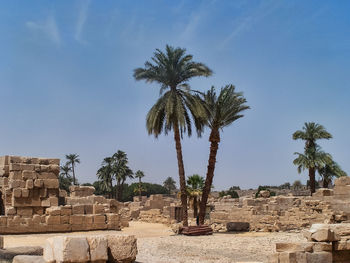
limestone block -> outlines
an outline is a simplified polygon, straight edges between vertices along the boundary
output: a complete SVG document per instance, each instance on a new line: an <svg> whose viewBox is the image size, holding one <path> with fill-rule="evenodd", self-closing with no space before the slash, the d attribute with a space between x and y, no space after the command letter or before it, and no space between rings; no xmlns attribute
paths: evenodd
<svg viewBox="0 0 350 263"><path fill-rule="evenodd" d="M62 217L64 215L71 215L72 213L72 206L68 205L64 206L61 206L61 213Z"/></svg>
<svg viewBox="0 0 350 263"><path fill-rule="evenodd" d="M61 215L61 207L57 206L53 206L46 209L46 214L49 215L55 216L60 215Z"/></svg>
<svg viewBox="0 0 350 263"><path fill-rule="evenodd" d="M34 182L34 187L41 188L43 187L44 183L42 179L35 179Z"/></svg>
<svg viewBox="0 0 350 263"><path fill-rule="evenodd" d="M17 188L21 187L21 184L22 180L9 180L9 188Z"/></svg>
<svg viewBox="0 0 350 263"><path fill-rule="evenodd" d="M90 252L90 259L92 262L99 261L104 261L104 262L108 260L108 246L107 237L100 235L102 236L89 236L88 235L87 240L89 244Z"/></svg>
<svg viewBox="0 0 350 263"><path fill-rule="evenodd" d="M44 208L42 207L33 207L33 214L42 215L44 214Z"/></svg>
<svg viewBox="0 0 350 263"><path fill-rule="evenodd" d="M306 258L306 253L302 252L280 252L279 255L279 263L308 263L307 259Z"/></svg>
<svg viewBox="0 0 350 263"><path fill-rule="evenodd" d="M26 170L22 171L22 176L24 180L31 179L36 179L37 177L37 173L34 171L29 171Z"/></svg>
<svg viewBox="0 0 350 263"><path fill-rule="evenodd" d="M51 196L53 197L49 197L49 200L50 206L58 206L58 199L59 198L55 197Z"/></svg>
<svg viewBox="0 0 350 263"><path fill-rule="evenodd" d="M22 172L20 171L12 171L10 172L9 173L9 179L12 180L22 180Z"/></svg>
<svg viewBox="0 0 350 263"><path fill-rule="evenodd" d="M27 198L29 197L29 189L24 188L20 190L23 192L21 193L22 197Z"/></svg>
<svg viewBox="0 0 350 263"><path fill-rule="evenodd" d="M71 216L70 217L70 224L75 225L79 225L83 224L83 222L84 216L82 215L73 215Z"/></svg>
<svg viewBox="0 0 350 263"><path fill-rule="evenodd" d="M18 255L14 257L12 262L15 263L45 263L45 261L43 257L42 256L26 255Z"/></svg>
<svg viewBox="0 0 350 263"><path fill-rule="evenodd" d="M86 262L90 261L89 245L85 237L71 236L55 236L47 239L45 243L43 256L45 261L50 263L59 262L63 263L74 262Z"/></svg>
<svg viewBox="0 0 350 263"><path fill-rule="evenodd" d="M67 197L68 196L66 191L61 189L59 191L59 197Z"/></svg>
<svg viewBox="0 0 350 263"><path fill-rule="evenodd" d="M93 214L93 205L91 204L87 205L84 205L84 213L87 214Z"/></svg>
<svg viewBox="0 0 350 263"><path fill-rule="evenodd" d="M9 156L1 156L0 159L0 166L8 165L9 163Z"/></svg>
<svg viewBox="0 0 350 263"><path fill-rule="evenodd" d="M62 215L60 216L61 220L61 224L70 224L70 216L68 215Z"/></svg>
<svg viewBox="0 0 350 263"><path fill-rule="evenodd" d="M84 205L79 205L80 204L76 205L72 205L72 214L75 215L80 215L84 214Z"/></svg>
<svg viewBox="0 0 350 263"><path fill-rule="evenodd" d="M104 206L101 204L94 204L93 207L93 214L104 214Z"/></svg>
<svg viewBox="0 0 350 263"><path fill-rule="evenodd" d="M33 189L34 187L34 181L32 179L28 179L27 181L26 179L26 184L25 188L29 189Z"/></svg>
<svg viewBox="0 0 350 263"><path fill-rule="evenodd" d="M332 262L333 258L332 257L332 253L330 252L315 252L313 253L305 253L306 255L306 262L309 263L327 263Z"/></svg>
<svg viewBox="0 0 350 263"><path fill-rule="evenodd" d="M41 202L41 206L44 207L50 207L51 205L50 206L50 201L47 197L47 199L42 199Z"/></svg>
<svg viewBox="0 0 350 263"><path fill-rule="evenodd" d="M90 201L89 203L93 204L97 203L102 204L107 203L107 202L106 198L102 196L98 196L92 195L93 196L89 196L86 198Z"/></svg>
<svg viewBox="0 0 350 263"><path fill-rule="evenodd" d="M60 220L60 215L50 215L46 216L46 224L51 225L58 225L62 222Z"/></svg>
<svg viewBox="0 0 350 263"><path fill-rule="evenodd" d="M50 158L49 160L48 158L48 163L51 165L55 165L59 166L60 164L60 159L56 158Z"/></svg>
<svg viewBox="0 0 350 263"><path fill-rule="evenodd" d="M4 247L4 237L2 236L0 236L0 249L3 249Z"/></svg>
<svg viewBox="0 0 350 263"><path fill-rule="evenodd" d="M17 214L17 211L15 207L6 207L5 210L5 214L8 215L8 216Z"/></svg>
<svg viewBox="0 0 350 263"><path fill-rule="evenodd" d="M50 164L49 169L50 172L55 174L56 175L56 179L60 171L60 166L55 164Z"/></svg>
<svg viewBox="0 0 350 263"><path fill-rule="evenodd" d="M319 229L313 233L312 232L311 239L319 242L332 241L336 241L335 237L334 232L329 229L323 228L324 229Z"/></svg>
<svg viewBox="0 0 350 263"><path fill-rule="evenodd" d="M16 198L20 198L22 195L22 190L19 188L15 188L13 191L13 196Z"/></svg>
<svg viewBox="0 0 350 263"><path fill-rule="evenodd" d="M35 214L34 216L33 214L33 223L37 225L41 223L41 219L42 220L40 215Z"/></svg>
<svg viewBox="0 0 350 263"><path fill-rule="evenodd" d="M295 243L290 242L286 243L276 243L276 252L312 252L314 243L312 242L293 242Z"/></svg>
<svg viewBox="0 0 350 263"><path fill-rule="evenodd" d="M8 178L6 177L1 177L0 180L0 187L7 187L8 185Z"/></svg>
<svg viewBox="0 0 350 263"><path fill-rule="evenodd" d="M33 213L33 209L30 207L18 207L17 210L17 215L24 216L32 216Z"/></svg>
<svg viewBox="0 0 350 263"><path fill-rule="evenodd" d="M313 246L313 251L316 252L328 251L332 251L332 243L330 242L315 242Z"/></svg>
<svg viewBox="0 0 350 263"><path fill-rule="evenodd" d="M58 179L43 179L45 189L46 188L50 188L48 189L52 188L50 189L55 188L59 188L59 183Z"/></svg>
<svg viewBox="0 0 350 263"><path fill-rule="evenodd" d="M109 253L108 257L109 257L108 261L111 262L121 262L125 263L134 262L136 258L137 252L137 239L132 235L107 235Z"/></svg>
<svg viewBox="0 0 350 263"><path fill-rule="evenodd" d="M10 163L9 166L9 171L18 171L22 170L21 167L21 165L17 163Z"/></svg>
<svg viewBox="0 0 350 263"><path fill-rule="evenodd" d="M94 215L93 218L93 223L96 224L105 224L106 222L106 216L104 215Z"/></svg>
<svg viewBox="0 0 350 263"><path fill-rule="evenodd" d="M6 227L7 225L7 218L9 217L5 216L0 216L0 226L2 227Z"/></svg>
<svg viewBox="0 0 350 263"><path fill-rule="evenodd" d="M342 177L337 178L334 180L334 184L335 186L344 185L350 185L350 177L346 176L344 176Z"/></svg>
<svg viewBox="0 0 350 263"><path fill-rule="evenodd" d="M40 179L57 179L57 175L55 173L49 172L43 172L39 173L37 178Z"/></svg>
<svg viewBox="0 0 350 263"><path fill-rule="evenodd" d="M35 164L22 164L24 163L20 164L20 170L34 171L35 169Z"/></svg>

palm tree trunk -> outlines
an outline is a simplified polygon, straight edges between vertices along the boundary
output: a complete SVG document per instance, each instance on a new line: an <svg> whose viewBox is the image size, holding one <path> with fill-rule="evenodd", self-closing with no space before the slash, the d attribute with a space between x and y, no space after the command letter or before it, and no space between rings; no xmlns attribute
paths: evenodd
<svg viewBox="0 0 350 263"><path fill-rule="evenodd" d="M197 218L198 212L197 198L198 197L194 196L193 203L194 217L195 218Z"/></svg>
<svg viewBox="0 0 350 263"><path fill-rule="evenodd" d="M199 219L199 223L200 225L204 224L206 209L207 202L210 192L214 175L215 166L218 147L218 145L220 141L220 137L219 130L215 129L212 129L209 139L210 143L211 142L209 158L208 162L206 179L204 187L200 204Z"/></svg>
<svg viewBox="0 0 350 263"><path fill-rule="evenodd" d="M72 167L73 181L73 185L76 185L75 175L74 166L74 162L72 162Z"/></svg>
<svg viewBox="0 0 350 263"><path fill-rule="evenodd" d="M315 170L314 168L310 168L309 170L309 174L310 184L311 196L314 192L315 193L316 184L315 179Z"/></svg>
<svg viewBox="0 0 350 263"><path fill-rule="evenodd" d="M326 178L323 178L323 188L328 188L329 182L330 181Z"/></svg>
<svg viewBox="0 0 350 263"><path fill-rule="evenodd" d="M174 137L176 148L178 164L179 177L180 183L181 199L183 214L183 226L188 226L188 217L187 204L186 183L184 167L183 160L181 142L179 130L179 127L176 125L174 125Z"/></svg>

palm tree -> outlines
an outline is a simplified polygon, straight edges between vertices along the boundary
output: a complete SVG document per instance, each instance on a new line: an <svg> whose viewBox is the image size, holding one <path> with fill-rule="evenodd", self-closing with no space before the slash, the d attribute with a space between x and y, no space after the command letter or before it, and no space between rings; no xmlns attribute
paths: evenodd
<svg viewBox="0 0 350 263"><path fill-rule="evenodd" d="M142 199L142 185L141 178L143 178L145 176L143 171L139 170L137 172L136 170L135 177L136 178L140 179L139 180L139 184L138 188L139 194L139 201L143 200Z"/></svg>
<svg viewBox="0 0 350 263"><path fill-rule="evenodd" d="M207 110L207 124L211 131L209 138L210 144L210 151L207 169L206 179L200 204L199 221L200 224L204 224L204 221L207 201L211 190L215 167L217 151L220 140L220 130L230 125L238 119L244 116L242 112L250 108L250 107L245 104L247 102L242 92L235 92L235 86L231 85L227 85L222 88L219 95L217 96L214 86L204 94L202 94L204 104Z"/></svg>
<svg viewBox="0 0 350 263"><path fill-rule="evenodd" d="M128 159L126 153L120 150L118 150L112 157L114 162L113 165L113 170L117 184L117 200L120 201L122 200L123 191L123 187L126 179L129 178L133 178L133 174L132 170L128 167Z"/></svg>
<svg viewBox="0 0 350 263"><path fill-rule="evenodd" d="M69 187L72 183L72 178L70 175L71 170L72 170L67 163L63 166L60 166L59 183L59 188L64 190L68 192L69 192Z"/></svg>
<svg viewBox="0 0 350 263"><path fill-rule="evenodd" d="M163 183L163 186L167 189L169 194L171 194L172 191L176 190L176 183L172 177L168 177Z"/></svg>
<svg viewBox="0 0 350 263"><path fill-rule="evenodd" d="M76 181L75 172L74 167L75 169L75 164L80 163L79 155L75 154L70 154L66 155L66 157L67 161L68 159L67 164L70 165L71 165L73 177L73 184L76 185Z"/></svg>
<svg viewBox="0 0 350 263"><path fill-rule="evenodd" d="M198 198L202 193L203 188L204 184L204 178L198 175L199 174L195 174L187 178L187 186L188 184L187 190L189 198L192 199L193 202L194 218L197 218L198 212Z"/></svg>
<svg viewBox="0 0 350 263"><path fill-rule="evenodd" d="M183 225L188 226L187 204L186 183L182 152L181 140L183 133L187 132L188 136L191 136L192 130L192 125L191 115L198 135L202 133L204 126L203 120L204 114L204 110L198 99L192 93L188 82L191 78L202 76L208 77L213 73L206 65L192 61L193 56L186 54L186 49L176 48L166 45L165 52L157 49L152 58L152 62L147 61L144 68L138 68L134 70L134 78L137 80L144 80L151 83L154 82L161 84L160 95L162 95L148 113L146 120L147 129L149 134L153 134L157 138L163 131L167 135L169 131L173 130L176 150L180 183L182 210L183 208Z"/></svg>
<svg viewBox="0 0 350 263"><path fill-rule="evenodd" d="M332 138L332 135L328 132L327 131L324 126L321 125L313 122L307 122L309 123L304 123L302 130L297 130L293 135L293 139L296 140L300 139L305 141L305 156L308 152L309 155L314 153L316 154L317 153L319 149L315 149L318 147L316 142L320 139L327 139L327 140ZM311 165L309 170L310 182L311 194L314 192L316 187L315 175L316 169Z"/></svg>
<svg viewBox="0 0 350 263"><path fill-rule="evenodd" d="M316 147L316 141L320 139L331 139L332 135L328 132L326 130L322 125L312 122L307 122L309 123L304 123L304 125L301 130L297 130L293 135L293 139L296 140L300 139L305 141L305 149L314 148Z"/></svg>
<svg viewBox="0 0 350 263"><path fill-rule="evenodd" d="M113 158L111 157L107 157L103 160L101 168L97 171L97 175L99 180L101 183L99 186L103 192L107 193L109 196L109 198L111 198L113 194L112 192L113 190L113 176L114 178L113 169Z"/></svg>
<svg viewBox="0 0 350 263"><path fill-rule="evenodd" d="M341 168L338 163L332 160L328 163L327 163L322 167L318 169L318 173L319 173L323 180L323 188L328 188L329 184L332 180L333 177L338 177L336 178L343 176L347 176L347 173L341 169Z"/></svg>
<svg viewBox="0 0 350 263"><path fill-rule="evenodd" d="M299 156L293 161L294 164L298 166L298 173L300 174L303 170L308 169L309 173L309 179L310 183L311 195L315 192L316 185L315 180L315 174L318 169L320 169L331 162L332 160L331 156L325 152L321 151L320 147L316 144L312 147L305 149L305 150L304 154L300 153L294 153Z"/></svg>

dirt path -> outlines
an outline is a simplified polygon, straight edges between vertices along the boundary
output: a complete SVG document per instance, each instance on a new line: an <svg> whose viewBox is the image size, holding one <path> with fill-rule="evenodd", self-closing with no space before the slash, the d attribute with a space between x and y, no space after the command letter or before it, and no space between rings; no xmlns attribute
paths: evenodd
<svg viewBox="0 0 350 263"><path fill-rule="evenodd" d="M210 236L188 237L189 236L174 235L170 228L160 224L156 224L139 222L130 222L130 227L122 229L124 231L100 231L80 232L56 234L7 235L5 237L5 247L26 246L42 246L47 238L57 235L86 235L122 233L135 235L138 239L138 249L137 262L144 263L188 263L192 262L209 263L215 262L226 263L230 263L242 261L257 261L266 262L269 254L274 253L275 242L293 242L305 240L300 233L260 233L250 232L239 234L218 233Z"/></svg>

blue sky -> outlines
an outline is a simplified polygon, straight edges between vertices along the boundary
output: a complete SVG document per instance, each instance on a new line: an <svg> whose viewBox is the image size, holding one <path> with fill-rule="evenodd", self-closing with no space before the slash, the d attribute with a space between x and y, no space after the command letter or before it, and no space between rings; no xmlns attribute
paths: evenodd
<svg viewBox="0 0 350 263"><path fill-rule="evenodd" d="M256 1L36 1L3 1L0 13L0 91L1 100L0 154L64 158L65 153L79 153L82 163L76 168L79 182L93 182L96 178L96 172L103 158L120 149L128 153L131 169L145 171L147 181L161 183L169 175L177 180L177 165L173 137L165 136L155 139L147 134L145 127L146 114L159 95L159 86L135 81L132 76L133 69L140 66L151 57L156 47L162 49L168 44L186 48L196 61L204 62L215 72L212 77L192 80L190 84L194 89L205 90L214 85L218 87L232 83L245 95L251 108L243 118L224 130L218 156L214 185L217 190L239 185L244 188L255 187L261 184L280 184L298 179L307 180L307 172L300 176L292 163L294 151L303 151L303 144L292 140L290 135L307 121L322 123L333 135L334 139L320 143L324 150L331 153L344 170L350 173L349 157L350 153L349 129L350 95L350 1L280 1L274 0ZM209 150L208 131L200 138L183 139L183 147L186 175L197 173L205 175Z"/></svg>

